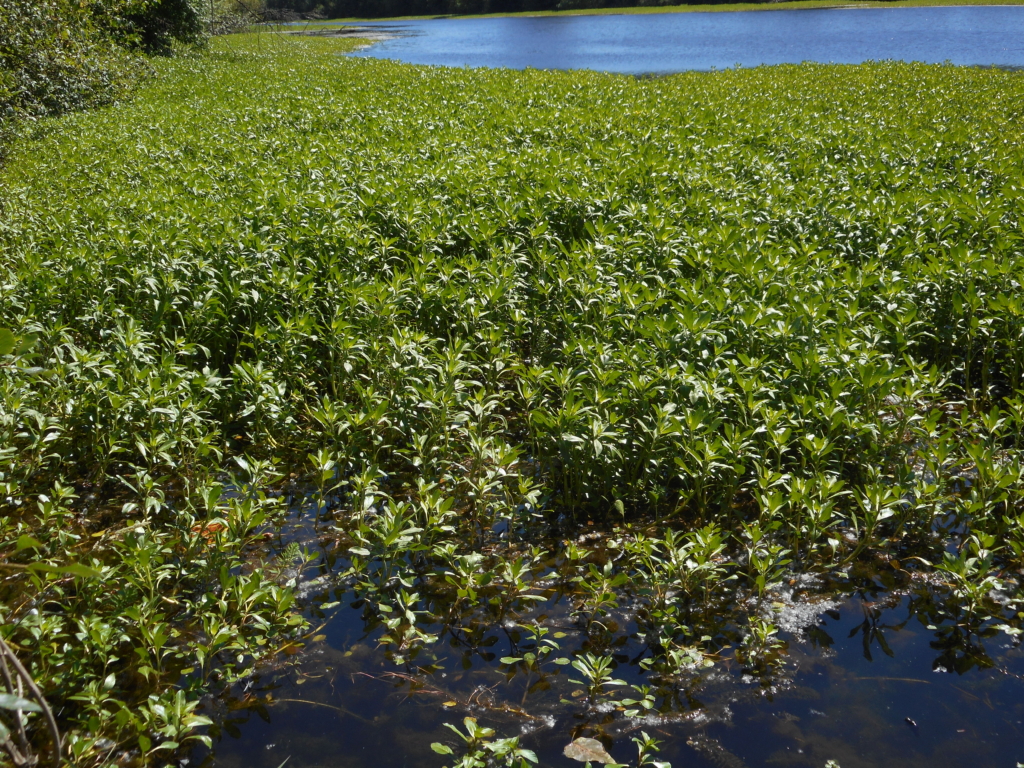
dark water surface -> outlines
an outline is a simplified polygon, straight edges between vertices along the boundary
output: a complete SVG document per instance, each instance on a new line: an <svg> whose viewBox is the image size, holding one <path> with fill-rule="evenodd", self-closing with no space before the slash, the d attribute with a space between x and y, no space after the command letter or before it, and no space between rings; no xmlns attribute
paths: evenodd
<svg viewBox="0 0 1024 768"><path fill-rule="evenodd" d="M545 591L545 600L498 621L484 612L463 615L454 629L427 618L422 627L440 637L414 654L396 654L378 643L385 629L365 614L362 603L341 576L349 565L328 528L301 518L279 542L299 541L316 557L298 577L299 595L312 628L304 649L258 668L257 674L203 707L215 719L213 751L193 753L182 765L239 768L315 768L440 768L455 761L430 751L434 740L457 746L457 739L443 726L471 715L503 736L519 735L546 768L580 766L562 755L563 748L579 735L600 738L615 759L635 765L636 750L630 739L643 730L664 742L660 758L679 768L821 768L831 759L844 768L1013 768L1024 755L1024 648L990 619L965 630L964 616L944 612L947 588L884 560L833 577L795 576L767 596L762 609L772 615L787 646L773 670L751 671L725 648L713 665L666 684L639 663L650 652L636 636L628 598L606 620L612 639L607 650L616 660L615 676L631 684L652 684L659 689L654 715L636 722L610 706L587 709L573 669L545 663L542 678L513 671L501 659L530 649L514 624L536 621L550 628L567 657L592 649L595 639L570 618L572 595L556 585ZM724 614L718 636L733 639L741 628ZM557 573L556 557L542 571Z"/></svg>
<svg viewBox="0 0 1024 768"><path fill-rule="evenodd" d="M399 35L353 54L428 65L554 69L588 69L632 74L659 73L809 61L847 63L889 59L970 65L1024 66L1024 7L1005 6L881 8L583 16L438 19L360 24Z"/></svg>

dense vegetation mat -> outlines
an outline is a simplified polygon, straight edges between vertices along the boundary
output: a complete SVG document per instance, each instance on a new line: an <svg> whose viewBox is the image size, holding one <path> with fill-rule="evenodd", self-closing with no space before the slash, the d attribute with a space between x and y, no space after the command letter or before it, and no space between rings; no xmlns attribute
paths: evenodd
<svg viewBox="0 0 1024 768"><path fill-rule="evenodd" d="M221 42L208 55L156 61L157 75L132 103L63 118L45 139L20 144L0 183L0 339L3 637L33 673L68 733L67 755L80 764L157 760L203 736L197 703L300 637L287 559L268 557L262 543L282 509L283 472L306 482L318 515L328 515L368 612L379 614L396 661L408 660L436 638L423 621L459 623L469 610L516 624L553 572L578 586L573 616L588 638L575 665L595 702L609 690L615 601L630 600L650 650L648 666L665 680L732 650L752 669L771 669L779 649L763 596L791 570L841 572L871 559L926 578L946 599L934 617L968 658L980 635L1019 629L1014 599L1024 552L1022 207L1024 78L1016 72L891 63L763 68L640 80L616 75L423 68L336 56L344 42L263 37ZM535 651L502 662L537 669L558 654L537 623ZM713 618L723 601L749 609L739 634L719 632ZM45 723L30 718L29 736L46 743ZM506 743L502 760L530 759Z"/></svg>

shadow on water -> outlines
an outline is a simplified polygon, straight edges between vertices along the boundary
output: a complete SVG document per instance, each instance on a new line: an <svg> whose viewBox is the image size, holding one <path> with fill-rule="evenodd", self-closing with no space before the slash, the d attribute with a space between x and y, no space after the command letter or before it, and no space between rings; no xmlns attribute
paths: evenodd
<svg viewBox="0 0 1024 768"><path fill-rule="evenodd" d="M823 766L830 759L845 768L876 766L1011 766L1024 757L1024 654L1015 639L991 620L973 626L948 608L944 585L885 561L833 576L797 575L768 593L757 610L773 618L783 644L767 664L742 664L740 616L752 603L719 606L703 641L721 650L691 664L686 674L667 674L652 663L628 594L596 625L583 626L575 612L574 585L559 580L560 558L549 555L532 573L543 600L518 602L500 613L487 608L462 611L436 594L417 603L418 627L439 639L410 650L386 641L387 629L343 576L351 565L337 530L306 513L283 528L278 550L295 552L295 541L311 552L307 566L284 574L295 580L311 629L304 647L282 655L204 707L215 719L213 750L193 753L182 765L267 768L330 766L389 768L439 768L453 760L431 752L431 742L458 743L444 726L470 716L504 736L519 735L545 766L575 766L561 751L574 737L597 737L621 763L636 759L631 738L644 731L664 742L658 759L689 767ZM614 658L614 675L627 685L649 685L655 704L637 717L625 717L627 686L606 688L605 696L589 699L572 667L550 662L592 651ZM560 648L532 671L516 660L540 651L530 625L544 627Z"/></svg>

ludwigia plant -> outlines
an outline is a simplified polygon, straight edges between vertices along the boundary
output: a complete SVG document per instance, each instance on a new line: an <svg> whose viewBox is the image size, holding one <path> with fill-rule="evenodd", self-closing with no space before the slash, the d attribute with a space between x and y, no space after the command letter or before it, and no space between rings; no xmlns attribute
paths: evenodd
<svg viewBox="0 0 1024 768"><path fill-rule="evenodd" d="M219 40L206 55L154 61L158 74L131 102L65 119L18 146L0 175L0 543L2 633L61 715L69 755L82 766L123 758L155 763L208 736L198 701L301 642L297 582L340 561L370 626L404 664L440 637L537 682L558 684L551 642L575 657L591 698L607 698L615 643L642 635L645 656L629 666L668 687L656 700L681 701L685 676L733 650L761 669L784 663L771 622L751 619L799 570L833 573L871 561L937 573L951 609L931 617L971 642L994 621L1020 622L988 597L1024 559L1022 201L1020 113L1024 84L1015 72L893 63L763 68L638 80L600 73L433 69L339 57L337 40ZM295 574L285 574L276 526L288 514L319 527ZM478 732L467 759L533 761L512 742L489 747ZM507 632L509 652L485 650L482 626ZM653 709L648 693L631 695L629 709ZM517 648L523 626L534 627L531 647ZM652 742L642 742L640 761L655 765ZM908 105L894 131L893 104Z"/></svg>

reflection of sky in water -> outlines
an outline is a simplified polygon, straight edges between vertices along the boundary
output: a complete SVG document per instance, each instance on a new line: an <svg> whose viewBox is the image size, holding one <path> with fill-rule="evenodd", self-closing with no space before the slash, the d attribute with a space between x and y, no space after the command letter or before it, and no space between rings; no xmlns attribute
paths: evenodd
<svg viewBox="0 0 1024 768"><path fill-rule="evenodd" d="M374 23L369 26L393 29L406 36L374 45L354 55L390 58L420 64L555 69L583 68L628 73L663 72L810 61L848 63L886 59L983 65L1024 66L1024 7L992 6L838 10L834 9L757 12L446 19Z"/></svg>
<svg viewBox="0 0 1024 768"><path fill-rule="evenodd" d="M659 699L663 715L641 726L664 743L660 757L678 768L821 768L830 758L845 768L952 768L1015 765L1024 741L1024 654L1001 632L975 640L974 660L964 657L964 644L948 642L955 622L940 619L933 587L904 580L898 593L895 572L887 570L846 581L849 598L820 603L816 610L790 603L788 586L767 599L783 614L775 619L781 626L794 628L791 611L804 629L782 633L790 648L776 686L762 686L729 657L677 687L674 699ZM308 614L319 635L293 663L262 669L256 680L238 685L229 699L218 701L209 713L224 725L211 755L193 754L190 765L277 768L287 758L289 768L325 766L369 768L439 768L446 760L429 749L431 741L454 741L442 724L474 715L501 735L524 735L524 745L537 751L542 766L577 766L561 754L573 736L590 735L603 723L613 758L635 760L629 720L613 713L586 713L568 678L578 675L549 663L547 685L521 675L510 679L500 657L517 653L513 632L477 615L476 632L447 634L418 653L413 666L398 665L375 645L383 628L367 626L351 591L310 591ZM619 665L614 674L632 683L653 682L636 663L645 653L640 641L624 637L636 630L625 604L609 623L620 636L609 648ZM580 651L583 635L568 617L570 599L556 595L531 611L553 629L566 630L561 652ZM809 594L827 595L822 583L807 579ZM724 636L736 642L735 628L723 625ZM266 708L257 701L270 696L276 703ZM337 573L348 565L340 560L331 565ZM416 666L429 669L412 682ZM324 613L315 606L341 602ZM446 604L430 606L438 614Z"/></svg>

